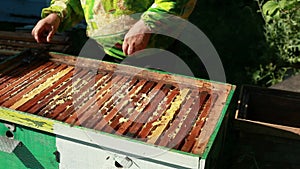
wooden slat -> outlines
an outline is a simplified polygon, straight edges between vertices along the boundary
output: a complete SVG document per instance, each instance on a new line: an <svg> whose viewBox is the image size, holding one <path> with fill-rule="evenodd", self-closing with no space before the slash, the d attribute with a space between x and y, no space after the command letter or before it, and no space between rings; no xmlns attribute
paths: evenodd
<svg viewBox="0 0 300 169"><path fill-rule="evenodd" d="M113 79L111 83L106 87L109 88L113 86L113 88L109 91L111 92L106 93L106 95L99 100L97 100L97 103L100 108L108 98L109 99L116 91L117 90L121 87L120 83L123 84L128 80L128 77L122 79L124 80L119 80L123 78L122 77L120 76L118 77ZM81 116L80 115L84 112L78 112L74 114L64 122L74 125L78 120L79 120L80 124L82 121L77 118Z"/></svg>
<svg viewBox="0 0 300 169"><path fill-rule="evenodd" d="M82 77L83 78L77 79L72 79L72 85L69 86L68 90L58 97L57 98L57 99L53 101L53 109L50 109L52 110L48 112L46 117L55 119L56 117L65 112L68 111L68 114L72 114L74 111L70 108L74 108L76 103L76 105L76 106L80 106L78 105L77 104L82 104L81 102L83 98L81 97L79 97L78 93L84 93L87 88L92 80L90 79L93 79L94 75L92 72L89 72Z"/></svg>
<svg viewBox="0 0 300 169"><path fill-rule="evenodd" d="M199 94L199 95L195 100L193 105L192 106L190 111L186 117L182 125L176 135L172 141L168 143L167 147L177 149L181 149L180 145L182 144L183 147L185 141L184 137L185 138L189 136L188 134L191 133L192 128L193 130L193 125L194 125L198 117L202 115L200 114L203 112L199 111L205 108L207 100L209 97L208 93L203 93L202 90Z"/></svg>
<svg viewBox="0 0 300 169"><path fill-rule="evenodd" d="M160 136L158 145L166 147L169 143L174 141L176 139L174 139L179 131L184 125L184 123L183 123L188 115L188 114L192 114L189 109L193 104L195 100L194 98L195 98L199 91L195 90L189 95L188 95L185 102L181 107L178 114L177 115L172 123L172 125ZM184 135L181 136L185 137ZM188 133L183 133L186 134Z"/></svg>
<svg viewBox="0 0 300 169"><path fill-rule="evenodd" d="M28 49L25 50L24 48L24 51L19 54L15 56L9 57L9 58L5 60L0 63L0 72L1 72L5 69L7 69L8 65L12 65L19 62L22 62L23 59L31 55L32 55L31 51Z"/></svg>
<svg viewBox="0 0 300 169"><path fill-rule="evenodd" d="M56 88L63 83L69 80L73 75L73 71L71 71L71 72L67 74L67 75L63 77L51 86L36 96L32 99L27 102L17 109L17 110L25 112L35 105L38 104L39 101L44 99L45 96L49 93L50 93Z"/></svg>
<svg viewBox="0 0 300 169"><path fill-rule="evenodd" d="M1 89L1 93L0 102L3 106L7 106L8 107L18 100L25 94L28 92L24 91L25 89L29 91L31 90L28 87L36 80L35 78L39 77L39 73L44 73L56 67L56 65L53 65L52 63L46 64L45 64L40 66L37 68L32 70L30 73L24 74L24 76L18 77L20 76L10 78L8 83L8 85Z"/></svg>
<svg viewBox="0 0 300 169"><path fill-rule="evenodd" d="M58 114L59 115L55 117L55 119L60 121L64 121L70 117L71 116L72 116L75 111L75 110L74 106L71 106L71 105L73 101L74 100L68 100L70 101L66 101L68 102L64 104L67 104L67 106L65 110L65 111L62 112ZM79 73L75 75L79 75L74 77L76 78L74 79L79 79L84 75L81 75L81 74L82 71ZM70 87L72 84L69 85L69 86Z"/></svg>
<svg viewBox="0 0 300 169"><path fill-rule="evenodd" d="M208 91L212 89L216 91L225 91L232 86L228 84L224 84L214 83L204 80L200 80L193 78L186 77L178 75L170 74L164 74L142 68L135 67L126 65L110 63L92 59L84 58L86 59L80 59L81 65L85 66L91 69L98 70L96 69L103 70L114 72L121 72L129 76L144 79L149 81L160 82L167 84L180 86L180 88L188 87L195 88L201 88L204 90L208 89ZM58 62L65 63L71 65L76 65L77 61L76 57L68 55L50 52L51 60Z"/></svg>
<svg viewBox="0 0 300 169"><path fill-rule="evenodd" d="M159 122L159 119L168 108L171 104L173 100L174 99L175 99L179 92L178 90L172 90L165 98L159 105L153 114L149 119L146 124L139 133L137 137L140 138L147 138L147 137L152 130L152 129L156 127L156 126Z"/></svg>
<svg viewBox="0 0 300 169"><path fill-rule="evenodd" d="M208 114L211 107L211 98L208 94L208 93L205 92L201 94L200 99L200 104L205 106L201 112L200 116L198 116L198 118L195 124L195 125L189 135L186 139L186 141L181 150L186 152L190 152L193 146L196 141L196 137L198 136L201 131L203 125L206 119L207 114ZM204 104L206 100L207 99L209 100Z"/></svg>
<svg viewBox="0 0 300 169"><path fill-rule="evenodd" d="M95 97L91 97L96 95L96 91L98 86L96 85L95 80L98 81L99 80L105 75L102 74L97 74L95 77L95 79L92 77L93 78L89 80L89 82L78 89L77 90L73 95L72 109L69 109L74 111L72 112L70 112L74 115L77 115L79 118L79 114L83 114L85 115L87 114L85 110L89 107L86 106L90 103L90 101L95 99ZM61 110L60 112L56 113L56 115L60 114ZM81 124L77 124L75 125L79 125ZM103 79L104 80L107 78Z"/></svg>
<svg viewBox="0 0 300 169"><path fill-rule="evenodd" d="M55 96L59 95L65 91L66 91L66 88L70 86L72 83L72 81L70 80L65 84L61 85L58 89L48 95L42 100L32 107L26 112L29 112L34 114L38 114L42 117L45 112L40 111L40 110L48 105ZM89 71L82 71L78 74L75 74L79 77L83 76Z"/></svg>
<svg viewBox="0 0 300 169"><path fill-rule="evenodd" d="M99 83L95 88L96 91L97 89L97 93L95 95L95 99L93 96L93 98L88 100L87 103L78 110L76 111L81 112L85 112L85 114L90 114L89 108L93 107L95 103L103 91L101 87L102 85L107 83L112 77L111 73L109 73L106 75L100 81L103 83ZM63 121L67 118L66 117L65 115L69 114L72 114L75 110L75 109L72 105L69 109L64 112L60 114L59 115L56 119L61 120L59 121ZM64 115L62 114L66 114Z"/></svg>
<svg viewBox="0 0 300 169"><path fill-rule="evenodd" d="M126 134L125 132L132 123L134 121L135 121L138 116L144 109L149 103L150 101L158 91L157 89L155 92L149 93L148 97L147 95L149 90L151 90L152 86L156 83L152 82L147 82L143 87L132 99L132 102L128 104L129 106L129 107L122 110L119 114L121 114L127 119L129 119L120 126L116 133L120 135L122 135ZM159 88L163 85L157 87L159 87ZM128 110L132 109L131 110L131 111Z"/></svg>
<svg viewBox="0 0 300 169"><path fill-rule="evenodd" d="M139 92L142 87L146 82L146 80L141 80L127 93L129 94L125 93L125 97L121 99L120 103L115 106L98 124L93 128L97 130L102 130L102 129L107 123L108 122L123 108L128 104L128 100L134 95Z"/></svg>
<svg viewBox="0 0 300 169"><path fill-rule="evenodd" d="M142 113L136 118L139 120L134 121L132 125L133 126L129 128L128 135L137 136L138 133L145 124L146 126L147 121L153 114L155 110L156 109L160 106L159 103L161 103L163 99L167 94L170 90L168 87L164 86L157 95L154 100L150 102Z"/></svg>
<svg viewBox="0 0 300 169"><path fill-rule="evenodd" d="M20 53L20 51L11 50L5 49L0 49L0 54L7 55L15 55Z"/></svg>
<svg viewBox="0 0 300 169"><path fill-rule="evenodd" d="M0 31L0 39L15 40L24 41L35 42L35 40L31 34L32 33L20 32L3 31ZM64 36L61 36L55 35L51 41L51 43L56 44L66 44L68 38Z"/></svg>
<svg viewBox="0 0 300 169"><path fill-rule="evenodd" d="M231 85L214 83L208 81L190 78L169 74L164 74L149 70L125 65L115 64L83 58L78 61L75 57L59 54L50 54L50 61L54 65L44 67L35 65L35 60L39 60L39 56L28 54L15 59L12 63L17 71L8 68L8 66L0 63L0 95L11 96L9 100L4 100L3 105L7 107L68 123L74 125L134 138L149 143L195 154L202 154L219 119L228 95L231 90ZM22 60L28 56L28 65ZM39 63L44 66L48 63L43 61ZM74 74L78 67L78 73Z"/></svg>
<svg viewBox="0 0 300 169"><path fill-rule="evenodd" d="M22 65L20 65L14 70L6 72L1 75L0 86L1 93L0 95L4 95L2 94L5 93L14 88L11 87L16 87L16 85L20 85L21 82L26 80L27 78L32 76L31 73L35 76L38 71L42 70L48 66L52 65L53 63L48 64L50 65L43 65L44 62L34 62L32 66L30 67ZM13 86L10 85L13 84ZM5 91L2 90L5 89Z"/></svg>
<svg viewBox="0 0 300 169"><path fill-rule="evenodd" d="M133 113L134 114L133 112L136 108L138 106L134 105L139 102L139 101L142 97L143 94L147 93L154 84L154 82L148 82L150 83L146 83L138 93L130 99L129 99L130 101L128 105L121 109L115 117L110 121L109 125L105 126L102 131L104 131L110 133L114 133L116 130L117 134L119 134L124 135L125 130L129 127L127 123L126 127L122 121L122 120L126 120L126 122L124 123L135 119L133 119L129 117L128 116ZM120 131L116 128L119 126L123 127L122 131ZM123 104L117 102L110 105ZM119 133L120 132L122 133Z"/></svg>
<svg viewBox="0 0 300 169"><path fill-rule="evenodd" d="M88 128L92 128L94 122L99 118L97 113L99 109L100 106L102 106L102 105L98 105L97 101L101 98L102 99L109 99L109 95L105 95L107 96L104 98L104 94L106 94L107 90L110 90L112 86L114 88L111 90L116 90L115 87L121 87L119 86L115 86L112 84L117 84L121 79L121 84L124 79L123 77L123 80L121 76L114 76L114 77L110 74L109 78L107 79L108 81L109 82L105 83L104 87L100 88L96 95L96 99L89 100L87 104L88 105L90 105L90 107L83 107L83 109L89 108L84 113L91 114L89 118L86 120L82 119L82 125L86 127L89 126ZM126 78L125 80L127 80Z"/></svg>
<svg viewBox="0 0 300 169"><path fill-rule="evenodd" d="M159 123L156 127L147 138L148 138L147 142L150 143L155 144L161 135L170 123L173 118L182 105L186 99L186 97L190 91L190 90L186 88L179 91L179 94L176 96L175 100L171 103L170 108L168 108L163 116L159 119Z"/></svg>
<svg viewBox="0 0 300 169"><path fill-rule="evenodd" d="M22 94L20 93L15 96L16 102L8 108L15 109L19 107L35 96L39 93L46 89L46 88L50 86L63 76L70 72L70 71L74 69L71 67L66 67L66 65L60 65L59 67L41 79L41 83L39 86L38 84L36 85L34 84L27 88L23 91L22 92L26 93L25 97L23 97L19 101L18 96ZM10 99L13 100L13 99L14 98ZM7 102L6 102L6 103L10 104ZM60 71L61 70L63 71Z"/></svg>
<svg viewBox="0 0 300 169"><path fill-rule="evenodd" d="M72 79L72 83L68 86L67 85L67 89L63 91L60 95L56 95L47 106L42 109L41 112L45 112L43 114L43 116L50 118L55 118L55 116L56 115L63 111L67 108L72 106L74 100L73 96L75 91L74 90L79 88L79 86L85 85L90 78L91 78L93 73L92 73L88 70L86 70L87 74L86 72L80 79ZM53 116L54 112L55 110L55 115L54 114Z"/></svg>
<svg viewBox="0 0 300 169"><path fill-rule="evenodd" d="M61 45L59 44L41 43L32 42L24 41L20 41L4 40L0 39L0 45L6 45L11 46L18 49L18 50L31 49L47 49L51 51L65 51L65 50L68 46L64 45L66 44Z"/></svg>

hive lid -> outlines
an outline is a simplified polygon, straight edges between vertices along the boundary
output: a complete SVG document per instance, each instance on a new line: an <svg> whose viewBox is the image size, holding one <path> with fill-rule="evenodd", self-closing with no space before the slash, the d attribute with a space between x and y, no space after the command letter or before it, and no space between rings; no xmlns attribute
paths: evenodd
<svg viewBox="0 0 300 169"><path fill-rule="evenodd" d="M257 133L266 135L270 135L282 137L286 137L296 139L300 139L300 131L299 126L300 122L299 120L300 116L299 112L300 108L300 93L276 89L247 85L243 85L241 90L238 107L235 118L235 123L238 128L245 131Z"/></svg>

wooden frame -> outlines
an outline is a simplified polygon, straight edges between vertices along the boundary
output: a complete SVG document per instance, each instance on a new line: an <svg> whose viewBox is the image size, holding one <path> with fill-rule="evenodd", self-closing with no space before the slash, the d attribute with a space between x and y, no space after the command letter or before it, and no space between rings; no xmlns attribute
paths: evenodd
<svg viewBox="0 0 300 169"><path fill-rule="evenodd" d="M199 90L208 90L212 96L216 96L211 100L211 106L207 108L207 120L201 122L203 126L193 149L192 153L187 153L172 149L163 156L153 158L156 160L163 161L167 163L179 165L181 164L186 167L202 166L199 168L204 168L205 160L213 143L221 124L226 112L227 107L234 92L235 86L227 84L177 75L159 72L131 66L112 63L85 58L80 58L58 53L42 54L40 57L44 58L56 63L64 63L70 66L70 70L76 67L83 67L98 71L104 70L112 72L117 72L128 76L132 76L149 81L162 82L166 84L170 84L184 88ZM82 127L74 126L54 120L22 112L16 111L11 109L1 108L0 111L0 119L6 121L22 125L36 129L52 133L65 137L85 142L91 144L96 144L79 134L75 134L79 132L88 132L89 134L100 138L105 136L108 139L106 147L114 146L110 144L118 141L118 144L123 145L123 140L126 140L126 144L143 147L149 146L149 150L165 151L165 147L162 147L128 139L121 136L117 136L113 134L109 134ZM143 154L133 151L132 147L127 147L121 146L115 151L120 151L139 156ZM14 58L9 62L14 62L19 59L19 60L23 60L18 57L24 58L29 53L25 53ZM8 71L6 66L2 64L1 69L2 73ZM173 160L178 158L179 159L189 159L189 160L177 162ZM167 158L172 156L172 159Z"/></svg>

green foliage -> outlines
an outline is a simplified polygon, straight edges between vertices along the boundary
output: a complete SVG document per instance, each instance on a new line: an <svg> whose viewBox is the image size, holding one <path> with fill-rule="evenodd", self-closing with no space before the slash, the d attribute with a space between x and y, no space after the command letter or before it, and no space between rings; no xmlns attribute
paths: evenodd
<svg viewBox="0 0 300 169"><path fill-rule="evenodd" d="M259 57L263 54L263 49L265 49L265 42L263 25L264 23L261 15L257 12L258 8L256 2L252 0L228 0L224 1L218 0L207 0L203 1L197 1L197 5L190 19L190 21L198 27L209 38L216 49L222 61L225 70L227 82L238 85L251 83L252 75L247 73L245 68L252 69L261 63L263 58ZM191 54L186 54L187 58L191 58ZM179 50L183 52L187 50Z"/></svg>
<svg viewBox="0 0 300 169"><path fill-rule="evenodd" d="M253 78L255 82L259 82L264 86L268 86L273 85L279 82L280 82L287 76L288 72L294 71L293 70L293 68L289 67L284 67L278 68L278 66L273 64L274 63L270 63L264 67L261 65L260 64L260 68L253 73Z"/></svg>
<svg viewBox="0 0 300 169"><path fill-rule="evenodd" d="M265 36L267 44L269 49L266 49L263 57L268 58L269 62L264 65L260 65L260 68L253 73L253 78L255 83L265 85L270 85L274 84L283 80L285 76L297 73L299 71L294 66L300 63L300 9L300 0L269 0L265 2L263 1L257 0L260 11L265 22Z"/></svg>

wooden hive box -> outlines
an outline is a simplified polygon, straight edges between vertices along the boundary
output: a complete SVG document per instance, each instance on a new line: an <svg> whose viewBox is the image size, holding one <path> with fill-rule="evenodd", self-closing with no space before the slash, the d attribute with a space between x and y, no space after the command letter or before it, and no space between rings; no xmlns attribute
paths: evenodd
<svg viewBox="0 0 300 169"><path fill-rule="evenodd" d="M275 89L250 86L245 85L242 88L240 96L238 109L235 118L237 123L241 122L240 124L246 127L248 123L249 125L253 126L245 130L252 131L258 133L271 135L290 138L299 139L300 129L300 93ZM263 128L259 129L253 127L259 127L260 126ZM251 130L247 130L251 128Z"/></svg>
<svg viewBox="0 0 300 169"><path fill-rule="evenodd" d="M233 85L209 81L160 72L124 65L83 58L79 58L58 53L40 54L34 54L27 51L19 55L10 58L0 64L0 117L2 121L0 127L0 150L0 163L6 166L21 168L99 168L152 168L209 168L209 159L227 109L235 88Z"/></svg>
<svg viewBox="0 0 300 169"><path fill-rule="evenodd" d="M233 166L238 166L245 169L252 168L270 168L274 169L287 168L295 169L300 167L300 139L300 93L275 89L245 85L242 87L239 99L239 105L236 114L234 124L235 129L239 132L238 142L235 147L234 153L240 160L235 161Z"/></svg>

